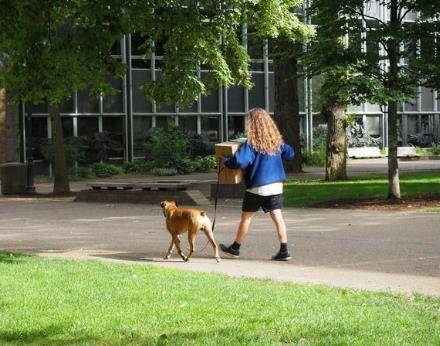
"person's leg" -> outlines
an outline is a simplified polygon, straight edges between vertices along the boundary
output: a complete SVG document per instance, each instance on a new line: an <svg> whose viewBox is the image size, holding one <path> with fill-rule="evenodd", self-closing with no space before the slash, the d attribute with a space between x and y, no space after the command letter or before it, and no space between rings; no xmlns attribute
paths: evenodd
<svg viewBox="0 0 440 346"><path fill-rule="evenodd" d="M275 224L278 236L280 243L287 243L287 235L286 226L283 218L281 209L278 209L270 211L270 214L271 218Z"/></svg>
<svg viewBox="0 0 440 346"><path fill-rule="evenodd" d="M241 219L238 228L235 240L235 242L241 245L243 240L248 232L250 226L251 220L255 212L247 212L243 211L241 215Z"/></svg>
<svg viewBox="0 0 440 346"><path fill-rule="evenodd" d="M292 259L288 249L287 244L287 235L286 226L282 214L281 209L276 209L271 211L270 210L270 215L276 226L278 236L280 243L280 249L276 255L272 257L272 260L281 261L286 261Z"/></svg>

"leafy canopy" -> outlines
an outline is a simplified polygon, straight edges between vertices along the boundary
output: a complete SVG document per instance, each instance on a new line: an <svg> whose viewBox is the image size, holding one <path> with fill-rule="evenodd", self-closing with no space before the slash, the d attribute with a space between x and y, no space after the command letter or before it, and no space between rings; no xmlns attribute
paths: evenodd
<svg viewBox="0 0 440 346"><path fill-rule="evenodd" d="M0 21L0 52L3 64L0 70L0 86L10 90L18 100L31 102L36 104L46 102L53 104L59 103L74 91L83 89L88 85L96 93L111 93L112 88L109 82L109 76L122 76L125 70L123 63L111 57L111 48L123 35L126 25L126 18L120 10L123 1L49 0L30 1L32 0L0 0L0 8L5 15Z"/></svg>

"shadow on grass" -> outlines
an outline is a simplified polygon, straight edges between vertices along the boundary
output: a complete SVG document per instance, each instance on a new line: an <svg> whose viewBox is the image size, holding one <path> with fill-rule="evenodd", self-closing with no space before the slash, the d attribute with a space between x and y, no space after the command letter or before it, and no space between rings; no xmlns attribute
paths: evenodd
<svg viewBox="0 0 440 346"><path fill-rule="evenodd" d="M24 260L34 256L29 254L19 253L4 252L0 252L0 263L4 263L17 264L23 261Z"/></svg>

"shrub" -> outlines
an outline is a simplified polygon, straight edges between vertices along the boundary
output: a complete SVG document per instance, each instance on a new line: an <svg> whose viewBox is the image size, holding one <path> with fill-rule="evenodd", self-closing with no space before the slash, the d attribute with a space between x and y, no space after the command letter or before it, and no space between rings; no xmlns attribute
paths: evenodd
<svg viewBox="0 0 440 346"><path fill-rule="evenodd" d="M129 162L125 162L122 166L123 171L126 173L147 173L153 168L154 162L150 161L149 162L141 160L136 160L138 161Z"/></svg>
<svg viewBox="0 0 440 346"><path fill-rule="evenodd" d="M326 151L325 142L321 143L319 147L315 148L314 149L312 153L308 152L306 153L304 161L307 165L312 166L324 166L326 162Z"/></svg>
<svg viewBox="0 0 440 346"><path fill-rule="evenodd" d="M151 172L153 175L162 176L168 176L177 175L178 173L177 169L173 168L157 167L151 170Z"/></svg>
<svg viewBox="0 0 440 346"><path fill-rule="evenodd" d="M189 157L190 142L188 138L175 126L170 125L168 129L154 129L148 137L145 146L147 153L147 159L159 162L162 168L168 168L173 167L181 160Z"/></svg>
<svg viewBox="0 0 440 346"><path fill-rule="evenodd" d="M90 166L92 171L95 176L100 177L107 177L112 176L123 173L123 172L122 168L111 164L101 163L95 163Z"/></svg>
<svg viewBox="0 0 440 346"><path fill-rule="evenodd" d="M429 151L427 149L414 145L410 144L415 148L417 154L421 156L429 156Z"/></svg>
<svg viewBox="0 0 440 346"><path fill-rule="evenodd" d="M195 159L196 171L199 172L207 172L209 171L217 168L217 160L214 155L209 155L211 156L198 157Z"/></svg>
<svg viewBox="0 0 440 346"><path fill-rule="evenodd" d="M432 148L432 154L435 155L440 155L440 142L436 143L434 142L431 144Z"/></svg>
<svg viewBox="0 0 440 346"><path fill-rule="evenodd" d="M74 173L77 177L84 178L88 178L92 176L93 176L93 171L90 166L79 166L74 172Z"/></svg>

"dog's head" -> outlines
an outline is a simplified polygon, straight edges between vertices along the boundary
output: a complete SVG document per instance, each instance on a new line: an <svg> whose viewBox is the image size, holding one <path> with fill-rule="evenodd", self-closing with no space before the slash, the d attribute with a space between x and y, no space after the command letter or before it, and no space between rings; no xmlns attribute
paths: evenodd
<svg viewBox="0 0 440 346"><path fill-rule="evenodd" d="M166 211L170 208L177 208L178 206L177 202L173 200L171 201L162 201L160 204L161 207L163 211L164 216L166 217Z"/></svg>

